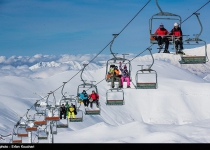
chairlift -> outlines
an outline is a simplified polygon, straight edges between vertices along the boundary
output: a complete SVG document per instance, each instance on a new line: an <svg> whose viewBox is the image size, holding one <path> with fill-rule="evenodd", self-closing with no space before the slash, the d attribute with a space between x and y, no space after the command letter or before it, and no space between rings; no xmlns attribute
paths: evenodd
<svg viewBox="0 0 210 150"><path fill-rule="evenodd" d="M35 109L37 111L34 115L34 125L36 126L40 126L48 124L47 123L46 119L45 121L46 111L46 104L44 107L40 105L39 108L39 110L36 106Z"/></svg>
<svg viewBox="0 0 210 150"><path fill-rule="evenodd" d="M38 114L42 115L45 115L45 111L47 104L47 103L40 100L37 100L37 101L34 105L36 112L37 116Z"/></svg>
<svg viewBox="0 0 210 150"><path fill-rule="evenodd" d="M37 137L38 135L38 140L47 140L48 139L47 126L45 125L43 126L39 126L37 130L37 135L38 133Z"/></svg>
<svg viewBox="0 0 210 150"><path fill-rule="evenodd" d="M49 121L47 127L47 132L45 133L49 134L53 133L51 134L57 134L57 127L58 129L57 124L57 119L56 121L55 120ZM49 133L50 130L51 133Z"/></svg>
<svg viewBox="0 0 210 150"><path fill-rule="evenodd" d="M37 130L37 126L34 125L34 120L35 122L34 115L29 115L29 110L30 110L32 109L28 109L28 110L25 116L26 116L27 120L26 121L26 125L27 125L25 130L26 130L27 133L28 131L28 135L29 143L32 143L32 137L35 133Z"/></svg>
<svg viewBox="0 0 210 150"><path fill-rule="evenodd" d="M87 83L86 80L83 79L82 76L83 73L85 68L87 65L88 64L83 64L84 67L83 68L81 72L80 78L81 76L81 80L83 83L78 86L77 91L77 97L79 93L81 93L84 89L86 92L89 91L91 92L93 89L97 94L98 92L98 90L96 85L92 83L95 82L97 81L90 81L91 83Z"/></svg>
<svg viewBox="0 0 210 150"><path fill-rule="evenodd" d="M56 126L58 127L56 128L68 128L69 127L68 122L68 118L64 119L61 119L58 121Z"/></svg>
<svg viewBox="0 0 210 150"><path fill-rule="evenodd" d="M27 118L26 123L27 121L26 125L27 123L26 131L28 132L37 131L37 128L34 124L35 119L34 116L28 114L30 109L27 109L26 118Z"/></svg>
<svg viewBox="0 0 210 150"><path fill-rule="evenodd" d="M22 117L20 117L20 119L14 127L13 129L12 138L12 143L23 143L23 139L21 138L25 137L28 137L28 132L27 134L26 129L27 125L25 121L24 122Z"/></svg>
<svg viewBox="0 0 210 150"><path fill-rule="evenodd" d="M46 113L45 120L48 121L59 121L60 117L59 119L59 113L58 109L55 105L53 106L54 105L49 105L48 100L51 93L52 95L52 92L51 92L49 93L48 94L47 101L47 105L45 111L46 109L45 115Z"/></svg>
<svg viewBox="0 0 210 150"><path fill-rule="evenodd" d="M100 115L100 109L101 111L100 105L100 101L99 104L99 108L95 108L93 105L93 109L86 108L85 111L85 115Z"/></svg>
<svg viewBox="0 0 210 150"><path fill-rule="evenodd" d="M92 109L89 108L85 108L85 115L100 115L100 109L101 111L100 102L98 102L99 107L97 108L93 103L93 105Z"/></svg>
<svg viewBox="0 0 210 150"><path fill-rule="evenodd" d="M124 93L122 89L118 88L115 88L107 90L106 95L106 105L124 105Z"/></svg>
<svg viewBox="0 0 210 150"><path fill-rule="evenodd" d="M150 43L153 44L158 44L157 40L153 37L155 36L154 33L155 30L153 28L153 24L154 20L174 20L179 23L179 24L181 28L181 24L182 20L180 16L179 15L167 12L163 12L158 3L158 0L154 0L156 1L156 4L158 8L161 11L158 13L153 15L149 20L149 27L150 39ZM173 49L172 47L173 50L175 46L173 41L175 40L172 39L170 40L169 41L169 45L173 45ZM159 53L161 50L160 48Z"/></svg>
<svg viewBox="0 0 210 150"><path fill-rule="evenodd" d="M96 105L93 104L92 110L91 108L85 108L85 115L100 115L101 108L100 105L100 101L98 101L98 105L99 105L97 109ZM98 92L97 91L97 93L98 93ZM90 104L89 103L89 105L90 105Z"/></svg>
<svg viewBox="0 0 210 150"><path fill-rule="evenodd" d="M34 120L34 125L37 126L47 125L47 121L45 119L45 113L35 113L34 116L35 122Z"/></svg>
<svg viewBox="0 0 210 150"><path fill-rule="evenodd" d="M151 48L148 48L149 51L151 56L152 56L152 60L153 58L152 64L148 65L148 68L143 68L143 65L137 65L142 67L141 68L141 69L137 71L136 75L135 79L136 77L136 89L156 89L157 87L157 72L154 70L150 68L152 67L154 63L154 59L151 52Z"/></svg>
<svg viewBox="0 0 210 150"><path fill-rule="evenodd" d="M204 64L210 60L208 60L207 51L207 45L205 41L199 38L200 34L201 35L203 28L203 27L199 18L198 15L200 15L200 13L193 13L196 17L200 25L201 29L199 34L195 34L195 38L191 38L187 37L190 35L186 35L186 40L183 40L183 45L199 45L200 43L200 42L204 44L204 51L203 55L198 56L196 55L183 55L181 56L181 60L178 62L181 64Z"/></svg>
<svg viewBox="0 0 210 150"><path fill-rule="evenodd" d="M126 55L130 55L128 54L123 54L122 53L123 57L117 57L117 54L119 53L113 53L112 50L112 46L115 39L119 34L113 34L113 36L114 36L112 41L111 42L110 47L110 51L113 56L113 58L109 59L106 64L106 69L105 78L106 82L110 83L111 81L111 79L109 78L107 78L108 73L110 68L110 66L119 66L120 61L122 64L122 68L125 64L126 65L130 76L130 81L132 81L131 74L131 64L130 60L126 59L125 56ZM114 81L117 82L117 79ZM124 82L126 82L125 80Z"/></svg>
<svg viewBox="0 0 210 150"><path fill-rule="evenodd" d="M70 121L68 122L83 122L83 111L81 110L80 109L77 105L78 101L76 98L73 98L74 95L69 95L70 97L69 96L70 102L71 103L74 105L75 105L77 114L76 113L75 118L70 117L68 120Z"/></svg>
<svg viewBox="0 0 210 150"><path fill-rule="evenodd" d="M81 72L80 78L81 76L81 80L83 83L84 84L80 84L77 89L77 97L84 89L86 92L90 90L90 91L94 91L93 90L97 93L98 93L98 90L96 85L92 83L95 82L97 81L90 81L91 83L86 83L86 80L83 80L82 75L86 66L87 66L87 64L83 64L84 67L83 68ZM100 107L99 108L95 109L93 109L85 108L85 115L100 115ZM81 106L81 102L78 98L78 104L79 102ZM99 107L100 105L100 104L99 102Z"/></svg>
<svg viewBox="0 0 210 150"><path fill-rule="evenodd" d="M18 136L18 135L19 134L15 133L14 129L15 130L14 128L13 131L12 136L11 143L22 143L22 136Z"/></svg>
<svg viewBox="0 0 210 150"><path fill-rule="evenodd" d="M61 119L65 117L63 116L61 116L60 111L61 107L60 109L61 106L66 104L69 103L70 105L70 101L69 98L66 97L63 92L64 87L67 82L62 82L64 83L61 91L62 97L60 101L57 103L60 105L56 105L57 110L59 110L58 113L59 119L56 123L56 127L59 128L68 128L68 120L67 116L66 117L65 119ZM66 112L65 116L66 115L68 114Z"/></svg>
<svg viewBox="0 0 210 150"><path fill-rule="evenodd" d="M60 107L61 107L63 103L65 105L67 102L70 106L72 102L73 105L75 105L77 113L77 115L74 115L77 117L73 118L69 118L69 120L66 115L66 118L68 119L63 119L66 120L67 123L65 123L62 125L61 125L63 121L63 120L60 120L61 124L59 124L59 121L57 126L61 126L59 125L66 127L68 127L68 122L82 122L83 120L83 114L82 110L79 109L79 107L77 107L77 99L72 97L75 95L69 95L69 97L66 96L63 92L64 87L67 82L62 82L64 83L61 91L62 97L60 101ZM59 112L60 114L60 111Z"/></svg>
<svg viewBox="0 0 210 150"><path fill-rule="evenodd" d="M48 109L47 107L46 112L47 116L45 116L45 120L47 121L47 125L51 127L49 128L52 128L51 130L49 129L48 129L47 133L49 130L51 131L52 130L52 134L57 134L57 121L58 121L60 120L59 113L57 108L52 106L48 106Z"/></svg>
<svg viewBox="0 0 210 150"><path fill-rule="evenodd" d="M17 129L17 133L18 137L28 137L28 132L27 134L26 129L27 126L26 122L21 122L18 127ZM21 118L22 118L22 117L21 116Z"/></svg>

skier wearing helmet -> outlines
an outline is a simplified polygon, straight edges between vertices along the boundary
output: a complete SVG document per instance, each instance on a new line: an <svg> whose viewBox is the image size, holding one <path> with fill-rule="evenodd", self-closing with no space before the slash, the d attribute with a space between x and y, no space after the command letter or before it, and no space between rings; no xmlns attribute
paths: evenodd
<svg viewBox="0 0 210 150"><path fill-rule="evenodd" d="M173 29L171 30L170 35L174 36L175 44L176 54L184 54L183 49L183 47L182 34L183 36L182 32L181 28L180 28L178 23L175 22L174 25ZM179 45L179 49L178 47Z"/></svg>

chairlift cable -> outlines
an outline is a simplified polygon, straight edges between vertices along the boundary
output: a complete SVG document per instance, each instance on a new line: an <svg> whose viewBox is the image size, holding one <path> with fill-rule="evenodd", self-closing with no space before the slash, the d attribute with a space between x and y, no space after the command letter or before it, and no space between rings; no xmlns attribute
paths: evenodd
<svg viewBox="0 0 210 150"><path fill-rule="evenodd" d="M182 22L181 24L187 20L194 15L194 13L198 12L200 10L210 2L210 0L202 6L196 11L193 13L187 18L183 21Z"/></svg>
<svg viewBox="0 0 210 150"><path fill-rule="evenodd" d="M121 31L122 33L124 29L135 19L138 15L148 4L151 0L149 0L137 13L127 24L119 33L120 35Z"/></svg>
<svg viewBox="0 0 210 150"><path fill-rule="evenodd" d="M7 137L11 135L11 133L10 133L6 135L4 135L0 134L1 139L3 137Z"/></svg>

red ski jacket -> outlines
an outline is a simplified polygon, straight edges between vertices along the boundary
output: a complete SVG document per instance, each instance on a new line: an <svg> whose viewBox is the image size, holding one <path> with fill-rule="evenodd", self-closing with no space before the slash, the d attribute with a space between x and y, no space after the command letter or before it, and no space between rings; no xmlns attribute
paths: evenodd
<svg viewBox="0 0 210 150"><path fill-rule="evenodd" d="M176 28L174 27L171 31L170 35L172 35L176 37L177 35L177 37L181 37L182 40L182 31L180 27Z"/></svg>
<svg viewBox="0 0 210 150"><path fill-rule="evenodd" d="M89 97L90 98L94 101L95 100L99 100L99 95L95 93L94 94L90 94Z"/></svg>
<svg viewBox="0 0 210 150"><path fill-rule="evenodd" d="M154 35L165 36L163 35L168 35L170 33L164 28L160 28L162 29L158 28L155 32Z"/></svg>
<svg viewBox="0 0 210 150"><path fill-rule="evenodd" d="M178 36L182 36L182 31L180 27L176 28L178 29L174 28L172 29L170 35Z"/></svg>

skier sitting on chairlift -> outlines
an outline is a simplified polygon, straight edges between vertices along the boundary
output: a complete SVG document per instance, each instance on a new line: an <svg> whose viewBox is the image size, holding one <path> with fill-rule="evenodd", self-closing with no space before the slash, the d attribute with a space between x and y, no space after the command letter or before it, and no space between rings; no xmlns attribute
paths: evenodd
<svg viewBox="0 0 210 150"><path fill-rule="evenodd" d="M88 95L84 89L83 92L78 94L79 100L80 102L81 100L84 104L85 108L89 107L88 106Z"/></svg>
<svg viewBox="0 0 210 150"><path fill-rule="evenodd" d="M165 49L163 53L171 53L168 51L169 45L169 40L167 36L168 34L169 36L169 33L167 29L165 29L163 24L160 24L159 28L155 31L154 35L155 35L154 37L157 41L160 49L164 48L163 47L162 44L165 43Z"/></svg>
<svg viewBox="0 0 210 150"><path fill-rule="evenodd" d="M174 25L173 29L171 30L170 35L174 36L175 44L176 54L184 54L183 49L183 43L182 38L183 40L182 35L182 31L178 24L178 23L175 22ZM178 48L179 45L179 50Z"/></svg>
<svg viewBox="0 0 210 150"><path fill-rule="evenodd" d="M72 115L72 118L75 118L75 115L77 115L77 113L75 105L74 106L72 102L69 108L68 117L70 119Z"/></svg>
<svg viewBox="0 0 210 150"><path fill-rule="evenodd" d="M63 118L66 119L66 109L63 103L62 106L60 108L60 119L62 119L62 114L63 116Z"/></svg>
<svg viewBox="0 0 210 150"><path fill-rule="evenodd" d="M127 68L126 63L122 69L122 65L121 61L119 67L122 75L121 78L120 88L124 88L123 87L124 80L127 81L127 88L130 88L130 76L128 71Z"/></svg>
<svg viewBox="0 0 210 150"><path fill-rule="evenodd" d="M91 110L94 102L95 104L96 102L96 107L99 108L99 101L98 103L99 99L99 95L96 93L95 92L93 89L92 94L89 95L89 101Z"/></svg>
<svg viewBox="0 0 210 150"><path fill-rule="evenodd" d="M110 65L110 67L107 75L106 78L109 79L114 75L114 69L115 65Z"/></svg>

